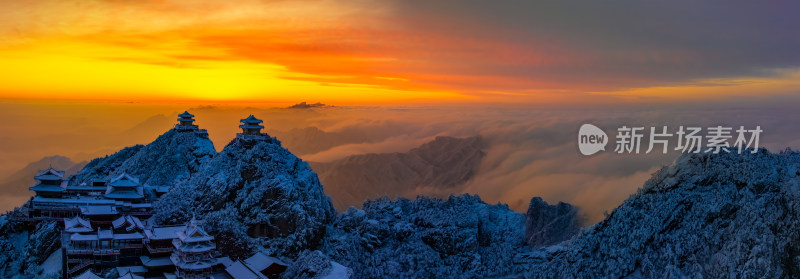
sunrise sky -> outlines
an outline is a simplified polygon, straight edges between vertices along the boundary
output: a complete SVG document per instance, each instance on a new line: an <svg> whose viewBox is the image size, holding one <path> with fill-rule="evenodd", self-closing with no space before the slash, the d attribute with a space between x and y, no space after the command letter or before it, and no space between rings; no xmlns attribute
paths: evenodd
<svg viewBox="0 0 800 279"><path fill-rule="evenodd" d="M302 131L319 129L323 141L329 136L347 137L346 142L299 156L305 160L322 162L359 154L405 152L441 136L468 137L480 135L486 140L486 156L472 181L451 192L477 193L488 202L506 202L515 210L524 211L531 196L540 196L549 202L565 201L581 206L594 222L638 189L654 171L672 162L679 154L628 157L603 154L587 158L578 154L574 138L581 123L593 123L610 130L623 125L750 125L764 128L763 145L774 151L800 147L800 32L800 1L522 1L446 0L438 1L394 0L377 1L269 0L217 1L139 0L0 0L0 185L16 175L25 178L24 166L60 154L77 163L111 154L126 146L148 143L175 125L176 114L189 109L220 150L236 135L239 120L252 113L263 119L268 132L316 146ZM0 189L0 212L26 201L31 194L23 188ZM303 101L331 105L320 109L297 110L286 107ZM412 194L449 194L421 190Z"/></svg>
<svg viewBox="0 0 800 279"><path fill-rule="evenodd" d="M800 40L797 2L709 1L616 1L612 3L591 1L508 1L501 4L488 1L279 1L181 1L165 0L127 1L23 0L0 1L0 98L19 99L254 101L291 102L307 100L338 104L379 104L405 102L492 103L573 103L678 102L743 97L792 95L800 88Z"/></svg>

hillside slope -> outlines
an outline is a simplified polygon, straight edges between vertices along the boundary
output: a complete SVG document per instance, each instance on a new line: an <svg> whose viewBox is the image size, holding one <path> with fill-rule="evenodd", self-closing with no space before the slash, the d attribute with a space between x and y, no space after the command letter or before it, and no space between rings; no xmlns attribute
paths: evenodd
<svg viewBox="0 0 800 279"><path fill-rule="evenodd" d="M84 182L89 183L95 178L103 179L126 172L138 178L141 183L152 185L164 185L171 186L177 183L188 179L199 170L200 166L216 154L213 143L205 135L189 131L182 131L171 129L149 144L127 147L112 155L92 160L79 172L70 179L70 184L77 185Z"/></svg>
<svg viewBox="0 0 800 279"><path fill-rule="evenodd" d="M583 231L581 235L556 247L550 247L535 251L529 265L528 276L532 278L613 278L629 277L666 278L797 278L800 261L800 191L799 175L800 153L789 151L775 155L761 148L756 154L697 154L681 156L674 165L659 170L640 190L612 212L605 220Z"/></svg>
<svg viewBox="0 0 800 279"><path fill-rule="evenodd" d="M282 147L278 139L265 137L257 139L235 139L218 154L203 165L202 170L188 181L175 187L155 204L156 220L162 223L183 223L194 215L209 222L209 230L218 235L228 233L228 239L235 239L237 243L230 245L227 253L244 254L257 245L280 254L295 255L305 249L312 249L318 245L325 233L325 225L333 219L336 213L329 197L325 195L317 176L307 164Z"/></svg>

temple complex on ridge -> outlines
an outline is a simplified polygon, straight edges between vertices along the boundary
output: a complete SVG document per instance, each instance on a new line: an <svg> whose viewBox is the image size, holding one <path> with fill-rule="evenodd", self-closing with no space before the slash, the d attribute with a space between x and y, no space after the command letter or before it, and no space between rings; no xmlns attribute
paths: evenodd
<svg viewBox="0 0 800 279"><path fill-rule="evenodd" d="M153 203L169 190L172 185L149 185L141 183L138 177L130 173L122 172L113 176L93 178L79 185L69 185L64 172L51 167L35 175L36 185L28 188L36 194L20 208L7 216L11 221L24 222L33 227L38 223L56 221L62 224L61 240L62 278L98 278L114 269L120 278L277 278L286 268L286 264L275 258L259 253L245 260L234 261L217 251L215 239L202 228L202 222L194 219L183 225L163 226L156 225L150 218L153 214ZM186 111L180 114L174 129L178 132L192 132L207 138L207 132L194 124L194 115ZM261 132L263 121L251 116L241 120L242 133L236 136L259 138L268 136Z"/></svg>

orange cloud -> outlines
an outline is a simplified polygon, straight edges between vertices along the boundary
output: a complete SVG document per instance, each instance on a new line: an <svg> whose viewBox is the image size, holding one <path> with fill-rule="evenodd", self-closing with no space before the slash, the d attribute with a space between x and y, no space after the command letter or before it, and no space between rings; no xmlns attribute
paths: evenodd
<svg viewBox="0 0 800 279"><path fill-rule="evenodd" d="M708 88L697 86L697 81L711 79L736 85L727 87L733 94L752 95L753 88L738 86L737 80L760 78L760 69L792 69L793 56L783 60L753 52L745 40L731 48L721 44L749 36L725 29L717 31L720 37L695 35L692 27L679 22L661 26L642 23L638 29L630 23L631 14L615 14L615 9L596 7L596 14L557 5L541 7L518 3L488 7L483 3L470 0L449 8L437 3L410 5L405 2L256 1L225 2L221 1L29 1L0 2L0 60L5 66L0 97L25 98L163 98L209 100L265 100L290 102L301 99L338 103L379 103L408 101L485 102L623 102L631 100L684 100L691 98L717 98ZM786 76L774 75L764 81L775 81L786 86L765 86L768 94L787 94L798 87L787 86ZM699 18L688 18L694 25L720 28ZM565 17L546 16L544 7ZM591 20L591 24L578 24L569 20ZM705 43L716 45L720 51L709 50ZM679 94L658 93L673 90Z"/></svg>

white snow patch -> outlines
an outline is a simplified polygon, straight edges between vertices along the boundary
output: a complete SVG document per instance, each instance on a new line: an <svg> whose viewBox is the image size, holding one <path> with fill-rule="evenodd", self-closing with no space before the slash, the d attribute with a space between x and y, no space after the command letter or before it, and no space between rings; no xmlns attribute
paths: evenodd
<svg viewBox="0 0 800 279"><path fill-rule="evenodd" d="M61 271L62 267L62 252L60 248L51 254L40 266L42 270L42 275L53 274L57 274Z"/></svg>
<svg viewBox="0 0 800 279"><path fill-rule="evenodd" d="M351 278L352 274L352 272L346 267L334 261L331 261L331 269L329 273L321 278L322 279L346 279Z"/></svg>

